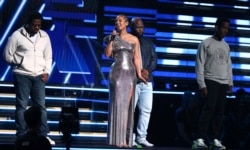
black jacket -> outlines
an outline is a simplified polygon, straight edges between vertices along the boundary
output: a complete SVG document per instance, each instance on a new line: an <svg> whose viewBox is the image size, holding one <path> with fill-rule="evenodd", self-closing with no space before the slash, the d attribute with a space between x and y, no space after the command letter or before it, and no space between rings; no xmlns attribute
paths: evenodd
<svg viewBox="0 0 250 150"><path fill-rule="evenodd" d="M140 44L141 54L142 59L143 69L145 69L149 71L149 77L148 82L152 82L153 80L152 72L156 69L157 59L157 52L156 54L154 45L153 41L150 38L144 37L140 37L139 40Z"/></svg>

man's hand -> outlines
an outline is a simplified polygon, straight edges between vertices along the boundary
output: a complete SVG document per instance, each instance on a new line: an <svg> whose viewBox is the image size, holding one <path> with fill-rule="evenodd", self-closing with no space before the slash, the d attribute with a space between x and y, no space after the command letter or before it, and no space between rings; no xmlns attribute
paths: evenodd
<svg viewBox="0 0 250 150"><path fill-rule="evenodd" d="M233 87L231 86L229 86L228 93L232 93L233 91Z"/></svg>
<svg viewBox="0 0 250 150"><path fill-rule="evenodd" d="M146 84L147 84L147 80L142 76L138 76L138 78Z"/></svg>
<svg viewBox="0 0 250 150"><path fill-rule="evenodd" d="M48 76L50 76L46 73L43 73L41 76L41 79L45 84L48 80Z"/></svg>
<svg viewBox="0 0 250 150"><path fill-rule="evenodd" d="M206 96L208 92L207 91L207 87L202 88L200 89L200 93L203 98L206 97Z"/></svg>
<svg viewBox="0 0 250 150"><path fill-rule="evenodd" d="M143 78L147 81L148 81L149 75L149 74L148 70L144 69L143 69L141 73Z"/></svg>

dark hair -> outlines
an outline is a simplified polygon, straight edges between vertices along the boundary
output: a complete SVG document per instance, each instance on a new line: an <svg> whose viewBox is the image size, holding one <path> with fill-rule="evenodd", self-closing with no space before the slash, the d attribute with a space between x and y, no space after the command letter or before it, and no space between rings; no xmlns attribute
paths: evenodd
<svg viewBox="0 0 250 150"><path fill-rule="evenodd" d="M34 20L36 19L43 20L43 19L42 15L38 12L34 12L32 13L31 13L27 21L27 24L29 24Z"/></svg>
<svg viewBox="0 0 250 150"><path fill-rule="evenodd" d="M227 22L228 23L230 24L230 20L227 18L218 18L216 21L215 25L219 27L223 25L223 23Z"/></svg>
<svg viewBox="0 0 250 150"><path fill-rule="evenodd" d="M30 128L34 128L40 125L41 121L42 112L41 111L40 107L36 106L33 106L29 108L25 111L24 116L24 118L28 127Z"/></svg>
<svg viewBox="0 0 250 150"><path fill-rule="evenodd" d="M120 16L124 18L126 22L130 22L129 21L128 17L124 14L120 14L117 16Z"/></svg>

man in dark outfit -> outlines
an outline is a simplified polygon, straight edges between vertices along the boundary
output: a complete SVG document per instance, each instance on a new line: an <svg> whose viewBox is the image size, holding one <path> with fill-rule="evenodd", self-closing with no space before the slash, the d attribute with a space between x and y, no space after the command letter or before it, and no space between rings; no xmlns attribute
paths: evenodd
<svg viewBox="0 0 250 150"><path fill-rule="evenodd" d="M147 84L139 80L138 81L136 85L135 94L135 106L138 107L139 112L138 117L138 122L136 128L136 134L137 132L133 145L139 144L143 146L144 147L152 147L155 145L147 141L147 132L149 124L152 109L153 101L153 77L152 73L155 69L157 64L157 54L155 50L154 44L152 40L144 36L143 37L144 31L144 23L142 19L137 17L131 19L131 33L136 36L139 40L140 44L141 58L142 62L142 69L141 73L143 77L147 80Z"/></svg>
<svg viewBox="0 0 250 150"><path fill-rule="evenodd" d="M27 133L24 136L17 139L15 145L15 150L51 150L52 148L49 141L46 137L39 134L38 133L41 123L41 115L42 115L40 107L32 106L24 113L24 118L28 128L28 129Z"/></svg>

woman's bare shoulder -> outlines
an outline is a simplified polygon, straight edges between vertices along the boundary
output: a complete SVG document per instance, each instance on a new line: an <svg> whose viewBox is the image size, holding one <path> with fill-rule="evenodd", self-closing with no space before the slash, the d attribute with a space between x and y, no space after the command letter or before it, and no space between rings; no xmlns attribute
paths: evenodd
<svg viewBox="0 0 250 150"><path fill-rule="evenodd" d="M135 36L131 34L129 34L129 38L128 38L132 43L136 44L138 42L138 38Z"/></svg>

